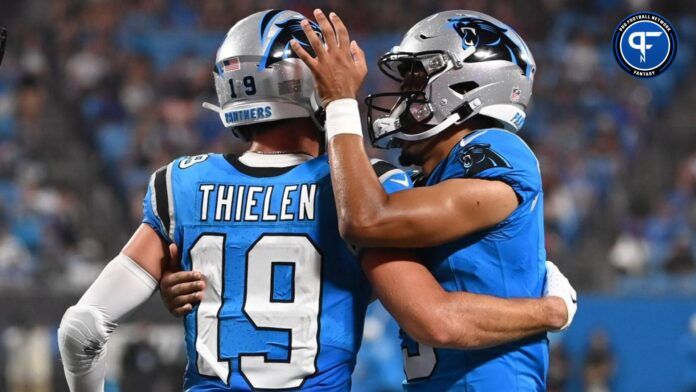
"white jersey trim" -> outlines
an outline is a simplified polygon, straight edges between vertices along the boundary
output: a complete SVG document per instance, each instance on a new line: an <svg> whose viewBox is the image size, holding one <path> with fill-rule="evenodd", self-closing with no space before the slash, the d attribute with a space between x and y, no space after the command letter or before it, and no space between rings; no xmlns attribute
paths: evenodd
<svg viewBox="0 0 696 392"><path fill-rule="evenodd" d="M239 157L239 161L245 165L252 167L287 167L299 165L314 158L314 157L308 154L300 153L291 153L267 154L250 151L247 151Z"/></svg>

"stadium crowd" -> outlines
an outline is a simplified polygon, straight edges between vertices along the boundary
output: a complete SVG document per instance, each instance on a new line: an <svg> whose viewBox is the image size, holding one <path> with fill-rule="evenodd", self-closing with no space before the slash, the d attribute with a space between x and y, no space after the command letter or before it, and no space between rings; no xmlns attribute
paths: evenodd
<svg viewBox="0 0 696 392"><path fill-rule="evenodd" d="M490 13L516 29L529 43L538 66L531 108L522 135L539 157L544 180L548 252L581 291L696 293L696 146L690 109L696 102L696 74L689 71L695 64L696 16L690 4L677 0L659 1L659 10L677 26L680 43L678 56L670 71L651 81L629 77L614 61L610 43L614 25L633 10L658 8L655 0L543 0L534 2L478 0L467 1L383 0L378 2L339 0L316 1L132 0L5 0L0 7L0 23L9 30L8 52L0 72L0 289L18 292L36 287L70 295L83 291L140 221L142 200L150 173L178 156L203 152L240 151L245 147L222 127L216 114L201 109L202 101L216 102L211 71L215 52L227 29L240 18L263 8L288 8L307 14L317 5L337 11L366 50L370 64L393 45L411 24L438 10L464 7ZM374 66L363 89L365 93L395 88ZM390 152L373 150L374 154L393 159Z"/></svg>
<svg viewBox="0 0 696 392"><path fill-rule="evenodd" d="M241 150L244 146L223 129L215 115L200 108L203 100L215 101L211 72L214 52L226 29L243 16L261 8L284 7L310 13L314 3L297 1L277 2L172 1L148 0L82 2L63 0L10 2L0 17L11 30L9 52L0 79L0 284L15 286L44 281L62 272L88 270L95 272L91 261L103 262L140 219L140 204L149 174L176 156L210 151ZM539 67L533 101L523 135L539 156L545 183L548 249L550 257L566 268L582 289L608 290L616 287L615 270L634 276L692 275L696 250L694 215L695 147L688 142L687 122L665 124L661 119L677 110L671 103L693 98L692 84L683 83L693 62L694 16L682 12L683 2L661 2L679 28L681 45L674 69L657 80L643 81L628 76L616 66L608 43L614 21L644 2L606 2L542 1L534 8L523 2L475 1L467 7L488 12L509 23L529 41ZM457 8L457 2L413 1L381 1L353 6L344 1L330 1L325 5L340 12L367 50L371 62L397 42L400 33L419 18L442 8ZM366 82L365 92L394 88L376 69ZM590 271L605 271L603 279L589 279ZM658 150L674 152L656 156ZM668 127L670 138L662 137Z"/></svg>

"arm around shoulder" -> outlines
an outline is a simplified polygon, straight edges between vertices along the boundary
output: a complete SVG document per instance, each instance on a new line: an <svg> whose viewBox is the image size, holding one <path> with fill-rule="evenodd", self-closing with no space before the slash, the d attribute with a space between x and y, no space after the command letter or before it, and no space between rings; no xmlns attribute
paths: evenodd
<svg viewBox="0 0 696 392"><path fill-rule="evenodd" d="M369 249L363 253L362 266L379 299L408 335L420 342L435 347L465 349L478 349L498 345L550 330L556 330L566 324L568 317L564 301L554 297L509 299L460 291L454 292L445 291L428 269L405 250Z"/></svg>
<svg viewBox="0 0 696 392"><path fill-rule="evenodd" d="M349 242L364 246L386 246L402 248L412 248L432 246L450 242L483 229L491 227L505 220L518 206L518 199L513 189L503 182L477 179L453 179L431 186L411 189L385 196L384 202L373 207L369 213L364 213L353 216L345 216L342 220L342 233Z"/></svg>

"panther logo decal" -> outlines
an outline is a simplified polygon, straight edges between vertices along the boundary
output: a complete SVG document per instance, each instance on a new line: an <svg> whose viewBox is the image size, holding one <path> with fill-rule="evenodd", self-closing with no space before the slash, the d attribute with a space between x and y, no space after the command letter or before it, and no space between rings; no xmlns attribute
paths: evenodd
<svg viewBox="0 0 696 392"><path fill-rule="evenodd" d="M467 17L448 18L448 21L452 27L458 34L462 40L462 48L466 50L470 47L474 47L476 50L463 61L470 63L497 60L506 60L518 65L526 76L530 76L534 72L531 65L525 60L529 58L527 47L521 47L510 38L506 33L508 30L504 28L493 24L488 21L479 18Z"/></svg>
<svg viewBox="0 0 696 392"><path fill-rule="evenodd" d="M472 177L479 173L489 169L498 167L509 168L513 167L499 154L490 148L490 144L474 144L467 147L459 152L458 159L464 168L466 177Z"/></svg>
<svg viewBox="0 0 696 392"><path fill-rule="evenodd" d="M290 47L290 41L294 39L298 41L307 52L313 56L316 56L300 24L303 19L298 17L289 18L281 22L274 22L281 10L274 10L265 15L260 24L261 41L265 48L264 54L258 67L260 69L267 68L280 61L289 58L299 58ZM320 28L316 22L310 20L310 24L312 28L320 37L323 43L323 36Z"/></svg>

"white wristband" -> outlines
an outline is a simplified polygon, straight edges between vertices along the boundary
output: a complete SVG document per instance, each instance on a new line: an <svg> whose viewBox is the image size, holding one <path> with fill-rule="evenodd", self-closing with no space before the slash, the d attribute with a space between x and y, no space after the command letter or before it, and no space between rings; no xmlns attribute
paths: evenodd
<svg viewBox="0 0 696 392"><path fill-rule="evenodd" d="M362 131L361 120L359 112L357 100L348 98L333 101L328 104L326 108L326 119L325 128L327 141L331 140L334 136L341 134L351 134L363 137Z"/></svg>

